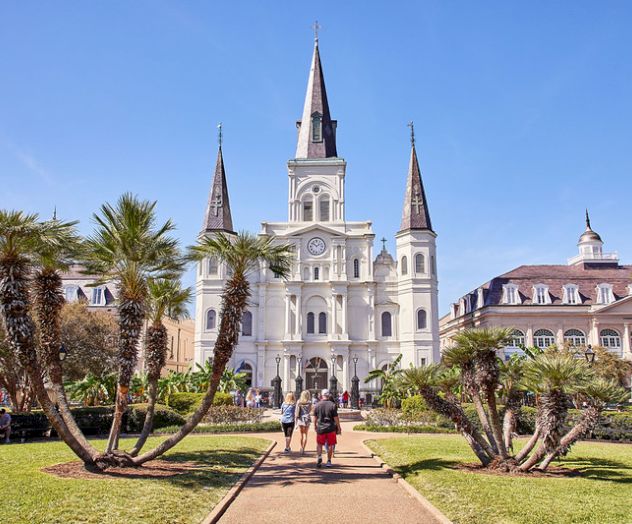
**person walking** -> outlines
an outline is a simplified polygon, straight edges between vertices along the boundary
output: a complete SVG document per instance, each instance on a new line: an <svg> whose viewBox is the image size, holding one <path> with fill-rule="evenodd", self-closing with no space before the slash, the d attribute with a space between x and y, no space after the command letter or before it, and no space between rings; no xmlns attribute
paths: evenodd
<svg viewBox="0 0 632 524"><path fill-rule="evenodd" d="M10 443L11 429L11 417L3 407L0 411L0 434L4 434L4 443Z"/></svg>
<svg viewBox="0 0 632 524"><path fill-rule="evenodd" d="M262 406L262 396L260 390L257 389L254 397L255 407L257 408L261 408Z"/></svg>
<svg viewBox="0 0 632 524"><path fill-rule="evenodd" d="M246 398L246 407L250 408L254 408L255 406L255 396L252 388L251 388L247 391Z"/></svg>
<svg viewBox="0 0 632 524"><path fill-rule="evenodd" d="M313 415L314 425L317 437L317 467L322 467L322 447L327 444L327 460L326 467L331 467L334 448L337 442L337 435L342 434L336 403L330 400L330 391L324 388L321 393L321 399L314 408Z"/></svg>
<svg viewBox="0 0 632 524"><path fill-rule="evenodd" d="M296 417L297 425L300 430L300 439L301 455L304 455L308 437L308 433L310 425L311 419L312 404L309 391L305 390L301 394L296 406Z"/></svg>
<svg viewBox="0 0 632 524"><path fill-rule="evenodd" d="M282 427L285 437L285 441L286 445L284 450L285 454L291 451L290 445L296 421L296 400L293 392L286 393L285 399L281 406L281 421Z"/></svg>
<svg viewBox="0 0 632 524"><path fill-rule="evenodd" d="M342 396L343 406L345 408L347 408L349 403L349 400L350 396L347 390L345 390Z"/></svg>

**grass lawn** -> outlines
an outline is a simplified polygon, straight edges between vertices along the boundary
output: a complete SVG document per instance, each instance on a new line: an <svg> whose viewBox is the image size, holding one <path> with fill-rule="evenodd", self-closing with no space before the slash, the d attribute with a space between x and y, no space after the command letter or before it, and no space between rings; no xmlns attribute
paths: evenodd
<svg viewBox="0 0 632 524"><path fill-rule="evenodd" d="M505 477L454 470L451 466L463 462L477 462L463 438L457 435L420 435L383 440L372 440L367 442L370 448L395 469L413 486L456 523L489 524L493 523L548 524L560 523L628 524L632 522L632 445L588 442L578 443L559 465L581 471L582 476L562 478L543 478Z"/></svg>
<svg viewBox="0 0 632 524"><path fill-rule="evenodd" d="M87 480L59 478L40 471L42 467L75 460L74 454L61 442L53 442L0 445L0 470L2 507L0 521L9 523L100 523L126 523L199 523L221 499L243 472L258 458L269 442L262 439L228 436L190 436L162 458L170 461L193 462L200 466L193 471L171 477L146 479L110 478ZM161 439L148 439L147 449ZM106 441L98 441L97 446L104 446Z"/></svg>

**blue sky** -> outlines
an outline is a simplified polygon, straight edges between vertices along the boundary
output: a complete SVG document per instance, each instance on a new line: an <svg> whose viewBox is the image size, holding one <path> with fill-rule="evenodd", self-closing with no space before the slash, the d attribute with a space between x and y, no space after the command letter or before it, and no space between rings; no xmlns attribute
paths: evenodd
<svg viewBox="0 0 632 524"><path fill-rule="evenodd" d="M295 154L296 122L301 113L312 49L311 23L318 18L323 64L332 114L338 121L338 153L347 160L347 220L372 219L377 238L388 237L391 251L399 225L409 151L407 121L414 120L421 167L438 244L441 314L447 312L449 303L490 278L522 264L561 263L576 253L576 241L583 228L583 208L589 207L594 228L604 237L606 251L617 250L624 262L631 263L632 187L632 4L628 2L365 2L184 2L151 0L108 2L32 2L6 0L0 3L0 207L24 209L50 216L55 205L63 219L80 219L82 232L91 231L90 215L105 201L112 201L126 190L159 201L160 216L174 218L183 244L191 244L200 228L216 153L216 124L224 122L224 148L234 222L238 228L257 231L261 220L286 220L287 160Z"/></svg>

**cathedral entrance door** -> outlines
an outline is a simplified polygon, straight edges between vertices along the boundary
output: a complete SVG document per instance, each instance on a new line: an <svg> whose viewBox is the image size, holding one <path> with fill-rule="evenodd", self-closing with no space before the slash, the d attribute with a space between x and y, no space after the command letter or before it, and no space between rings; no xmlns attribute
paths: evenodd
<svg viewBox="0 0 632 524"><path fill-rule="evenodd" d="M325 360L319 357L313 357L308 363L305 369L306 389L313 390L320 390L328 387L328 368Z"/></svg>

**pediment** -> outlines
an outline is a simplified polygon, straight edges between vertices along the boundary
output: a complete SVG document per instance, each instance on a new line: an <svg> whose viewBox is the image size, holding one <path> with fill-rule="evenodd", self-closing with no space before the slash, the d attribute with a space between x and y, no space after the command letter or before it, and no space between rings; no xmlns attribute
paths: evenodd
<svg viewBox="0 0 632 524"><path fill-rule="evenodd" d="M607 305L599 306L593 310L600 315L601 313L611 315L621 315L632 316L632 295L624 298L620 299L613 303Z"/></svg>
<svg viewBox="0 0 632 524"><path fill-rule="evenodd" d="M303 227L297 228L296 230L287 232L285 236L302 236L306 234L311 232L315 232L319 231L324 232L332 236L344 236L344 231L317 223L313 223Z"/></svg>

